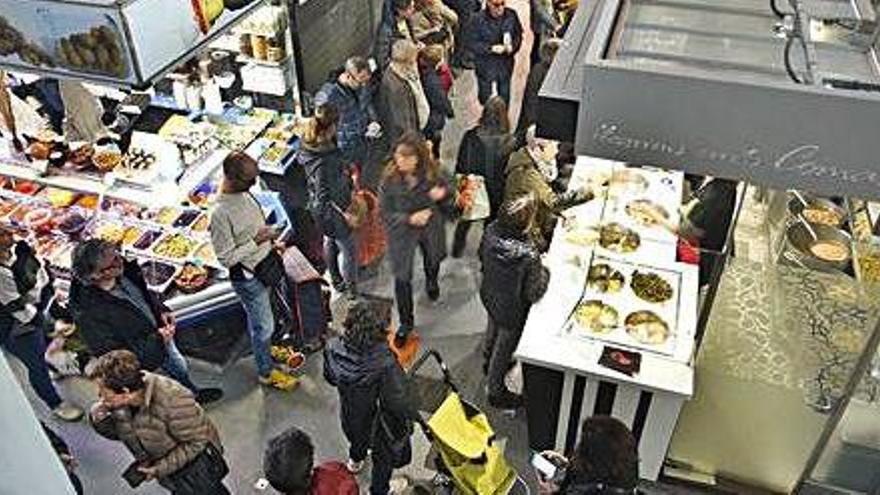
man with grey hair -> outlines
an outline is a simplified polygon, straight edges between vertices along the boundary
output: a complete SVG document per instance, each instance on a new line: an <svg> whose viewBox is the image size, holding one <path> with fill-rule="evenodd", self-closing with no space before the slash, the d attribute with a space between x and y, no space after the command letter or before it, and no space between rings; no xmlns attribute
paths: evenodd
<svg viewBox="0 0 880 495"><path fill-rule="evenodd" d="M367 149L366 142L367 136L378 137L381 133L381 127L372 103L372 97L369 85L372 75L370 65L364 57L354 56L347 59L342 69L335 78L322 86L315 97L315 106L330 104L335 108L339 116L337 127L337 145L349 163L365 159Z"/></svg>
<svg viewBox="0 0 880 495"><path fill-rule="evenodd" d="M172 313L148 288L140 267L136 262L123 259L116 245L101 239L95 238L84 241L77 245L72 254L73 279L71 283L69 308L87 346L94 355L99 356L120 349L133 352L148 371L160 369L172 378L192 391L200 403L208 403L221 399L222 390L214 388L199 388L190 379L186 360L175 345L176 321Z"/></svg>
<svg viewBox="0 0 880 495"><path fill-rule="evenodd" d="M390 142L394 143L404 132L412 131L421 133L427 123L430 112L430 106L421 82L417 64L418 48L416 44L408 40L401 39L395 42L392 47L391 62L383 77L379 92L379 108Z"/></svg>

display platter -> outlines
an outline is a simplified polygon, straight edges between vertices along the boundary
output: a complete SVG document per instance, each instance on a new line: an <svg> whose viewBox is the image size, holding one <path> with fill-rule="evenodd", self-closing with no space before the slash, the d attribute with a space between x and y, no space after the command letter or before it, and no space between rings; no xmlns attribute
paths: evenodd
<svg viewBox="0 0 880 495"><path fill-rule="evenodd" d="M683 174L649 167L626 166L619 163L596 160L576 168L568 189L587 188L594 192L595 199L566 211L558 225L551 249L552 259L567 269L558 271L558 276L566 277L566 286L582 292L573 307L566 307L568 316L559 331L563 337L588 342L605 343L684 362L689 359L694 343L698 289L698 267L677 261L677 235L675 231L681 220L680 208L683 191Z"/></svg>
<svg viewBox="0 0 880 495"><path fill-rule="evenodd" d="M584 291L580 301L572 313L564 329L565 333L573 337L595 339L622 346L673 357L678 342L679 310L681 306L682 275L679 271L617 260L594 254L584 285Z"/></svg>

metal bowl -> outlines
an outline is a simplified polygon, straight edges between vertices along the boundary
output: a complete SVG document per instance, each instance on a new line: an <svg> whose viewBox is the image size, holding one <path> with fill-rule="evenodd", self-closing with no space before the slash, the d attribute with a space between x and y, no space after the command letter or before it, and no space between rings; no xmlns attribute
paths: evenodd
<svg viewBox="0 0 880 495"><path fill-rule="evenodd" d="M796 251L799 262L807 267L822 271L837 270L844 270L849 266L852 253L852 241L850 235L844 231L827 225L817 224L810 224L817 237L815 240L802 222L797 222L789 226L786 231L786 241L787 247ZM826 260L815 256L810 249L815 243L821 241L840 241L849 251L846 259L838 261Z"/></svg>
<svg viewBox="0 0 880 495"><path fill-rule="evenodd" d="M842 226L847 217L847 213L845 209L833 202L827 199L810 197L804 197L809 207L827 210L831 212L837 216L838 222L832 226L836 227ZM792 197L788 203L788 212L794 217L800 216L806 208L804 204L796 197Z"/></svg>

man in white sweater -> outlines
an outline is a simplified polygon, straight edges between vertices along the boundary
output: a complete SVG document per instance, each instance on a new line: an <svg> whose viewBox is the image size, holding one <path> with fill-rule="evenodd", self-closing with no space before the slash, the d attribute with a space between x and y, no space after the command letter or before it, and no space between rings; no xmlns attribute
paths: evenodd
<svg viewBox="0 0 880 495"><path fill-rule="evenodd" d="M256 182L259 171L257 162L243 152L232 152L223 162L224 178L221 187L221 192L211 216L210 231L213 246L220 263L230 271L230 280L245 309L254 356L261 383L282 390L291 390L297 386L298 379L275 368L270 351L271 339L274 327L274 318L271 307L269 287L257 277L258 267L272 252L279 234L276 229L266 224L261 207L249 190Z"/></svg>

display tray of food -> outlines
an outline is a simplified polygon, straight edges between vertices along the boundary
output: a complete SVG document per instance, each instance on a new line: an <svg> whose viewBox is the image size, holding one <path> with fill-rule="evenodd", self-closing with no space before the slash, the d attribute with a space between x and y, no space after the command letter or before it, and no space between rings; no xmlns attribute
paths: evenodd
<svg viewBox="0 0 880 495"><path fill-rule="evenodd" d="M50 260L57 254L64 249L68 247L69 243L67 240L60 236L55 236L48 235L37 237L34 247L37 257L46 260Z"/></svg>
<svg viewBox="0 0 880 495"><path fill-rule="evenodd" d="M156 229L147 229L142 232L140 236L131 246L131 248L140 251L147 251L151 249L163 235L163 231Z"/></svg>
<svg viewBox="0 0 880 495"><path fill-rule="evenodd" d="M210 216L206 214L201 214L190 226L190 230L194 232L207 232L209 228L210 224Z"/></svg>
<svg viewBox="0 0 880 495"><path fill-rule="evenodd" d="M89 223L91 216L91 211L73 207L63 211L58 216L55 227L58 231L69 236L75 236L81 233Z"/></svg>
<svg viewBox="0 0 880 495"><path fill-rule="evenodd" d="M57 208L64 208L72 205L79 199L80 193L70 190L53 187L46 187L39 192L36 197L47 202Z"/></svg>
<svg viewBox="0 0 880 495"><path fill-rule="evenodd" d="M175 261L182 261L188 259L193 252L198 243L191 237L179 232L167 232L154 244L150 250L153 255Z"/></svg>
<svg viewBox="0 0 880 495"><path fill-rule="evenodd" d="M175 285L177 289L186 294L191 294L202 290L210 284L210 271L207 267L194 263L186 263L175 279Z"/></svg>
<svg viewBox="0 0 880 495"><path fill-rule="evenodd" d="M182 269L181 266L154 259L149 259L140 262L140 266L149 289L158 293L164 293L175 281Z"/></svg>
<svg viewBox="0 0 880 495"><path fill-rule="evenodd" d="M109 242L121 245L125 237L128 226L124 224L121 220L106 218L98 218L90 227L87 236L102 239Z"/></svg>
<svg viewBox="0 0 880 495"><path fill-rule="evenodd" d="M202 215L201 211L192 209L187 209L182 211L172 223L172 227L177 228L185 228L189 227Z"/></svg>
<svg viewBox="0 0 880 495"><path fill-rule="evenodd" d="M669 356L675 355L682 282L682 275L677 271L617 260L595 254L588 270L581 300L575 308L564 330L574 337L603 340L610 343Z"/></svg>
<svg viewBox="0 0 880 495"><path fill-rule="evenodd" d="M193 258L199 263L203 265L221 268L212 244L209 242L205 242L200 244L193 254Z"/></svg>
<svg viewBox="0 0 880 495"><path fill-rule="evenodd" d="M171 226L183 211L181 209L173 206L166 206L158 209L150 209L145 211L142 216L144 220L148 220L163 226Z"/></svg>
<svg viewBox="0 0 880 495"><path fill-rule="evenodd" d="M39 192L42 188L42 186L36 182L12 178L9 178L4 185L4 189L23 196L33 196Z"/></svg>

